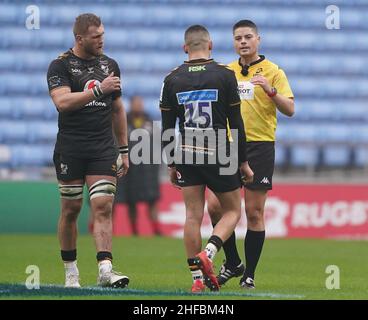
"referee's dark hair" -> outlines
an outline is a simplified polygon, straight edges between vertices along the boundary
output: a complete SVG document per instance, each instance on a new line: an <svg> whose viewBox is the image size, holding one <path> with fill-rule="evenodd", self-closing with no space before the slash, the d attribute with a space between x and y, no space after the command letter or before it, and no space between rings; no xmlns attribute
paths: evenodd
<svg viewBox="0 0 368 320"><path fill-rule="evenodd" d="M234 24L233 29L233 33L234 33L236 29L243 27L248 27L254 29L257 35L258 33L258 29L256 25L253 21L249 20L241 20Z"/></svg>

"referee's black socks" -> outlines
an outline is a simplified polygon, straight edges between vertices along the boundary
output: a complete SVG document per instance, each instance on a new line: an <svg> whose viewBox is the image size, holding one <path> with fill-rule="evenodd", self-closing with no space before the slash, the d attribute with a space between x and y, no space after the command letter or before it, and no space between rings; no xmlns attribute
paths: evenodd
<svg viewBox="0 0 368 320"><path fill-rule="evenodd" d="M253 231L248 229L244 242L244 247L246 262L246 270L244 276L254 279L255 270L261 254L264 242L265 236L265 231Z"/></svg>

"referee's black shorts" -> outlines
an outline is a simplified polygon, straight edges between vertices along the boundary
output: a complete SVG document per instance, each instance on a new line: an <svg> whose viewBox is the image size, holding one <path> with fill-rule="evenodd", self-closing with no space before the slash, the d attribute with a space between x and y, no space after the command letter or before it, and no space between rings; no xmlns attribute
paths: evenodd
<svg viewBox="0 0 368 320"><path fill-rule="evenodd" d="M241 183L239 169L235 174L229 175L220 175L219 168L220 170L220 166L216 165L185 165L176 165L177 177L178 184L180 187L184 187L200 185L206 185L211 191L220 193L229 192L235 190L241 187Z"/></svg>
<svg viewBox="0 0 368 320"><path fill-rule="evenodd" d="M245 186L247 189L254 190L272 190L272 179L274 170L275 158L275 145L273 141L259 141L261 142L255 141L257 142L247 142L247 154L249 166L250 166L254 173L254 178L252 183Z"/></svg>
<svg viewBox="0 0 368 320"><path fill-rule="evenodd" d="M109 176L116 177L116 172L117 168L116 166L117 156L111 156L93 159L81 159L66 155L55 152L54 153L53 159L57 177L58 180L62 181L79 180L79 179L84 180L86 175L104 175Z"/></svg>

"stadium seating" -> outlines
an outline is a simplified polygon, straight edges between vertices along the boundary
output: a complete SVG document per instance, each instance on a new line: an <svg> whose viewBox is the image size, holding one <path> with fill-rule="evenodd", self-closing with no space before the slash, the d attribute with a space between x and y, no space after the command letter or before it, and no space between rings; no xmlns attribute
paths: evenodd
<svg viewBox="0 0 368 320"><path fill-rule="evenodd" d="M246 4L243 0L180 0L175 2L167 0L146 0L144 6L135 1L98 0L88 5L88 11L97 13L103 20L105 27L105 52L118 62L122 72L123 96L126 107L129 96L137 94L144 96L148 112L156 119L160 118L158 100L163 79L169 72L187 58L182 50L183 32L188 25L200 23L208 27L214 42L213 56L216 60L226 63L236 59L231 36L231 29L234 22L248 17L258 24L261 35L261 52L286 71L295 96L296 114L292 119L279 114L277 135L278 143L276 162L277 166L327 166L340 167L355 166L360 167L367 166L368 124L367 100L368 96L367 63L368 49L367 32L368 4L366 0L335 0L334 5L340 6L344 13L341 17L342 29L329 31L325 26L325 7L331 4L329 0L313 1L278 0L261 0ZM49 96L46 81L46 72L50 62L73 45L72 25L76 16L87 10L83 0L67 0L62 3L53 3L44 0L35 2L40 7L41 25L40 30L28 30L25 26L27 0L14 1L5 0L0 3L0 23L3 32L0 41L0 166L14 166L27 163L38 166L48 163L46 154L55 139L57 128L57 112ZM16 153L21 150L20 154L31 153L22 160Z"/></svg>
<svg viewBox="0 0 368 320"><path fill-rule="evenodd" d="M315 167L320 164L320 160L319 149L315 146L296 146L291 149L291 153L290 160L292 166L297 167Z"/></svg>
<svg viewBox="0 0 368 320"><path fill-rule="evenodd" d="M352 155L351 150L349 147L345 146L328 146L323 149L322 157L323 161L322 159L324 165L330 167L346 167L353 162L351 160Z"/></svg>

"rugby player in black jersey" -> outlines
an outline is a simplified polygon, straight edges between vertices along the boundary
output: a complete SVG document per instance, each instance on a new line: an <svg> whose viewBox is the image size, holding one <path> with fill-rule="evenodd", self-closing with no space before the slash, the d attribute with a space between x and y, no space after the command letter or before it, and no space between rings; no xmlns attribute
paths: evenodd
<svg viewBox="0 0 368 320"><path fill-rule="evenodd" d="M203 26L196 25L188 28L185 33L185 42L184 49L189 57L188 61L172 71L164 80L160 101L160 106L162 117L163 147L170 162L172 152L168 149L175 137L165 140L167 130L174 131L176 121L179 117L179 129L181 136L180 149L179 153L183 155L181 163L177 161L169 164L169 173L171 182L181 188L186 208L186 219L184 227L184 240L189 267L193 277L192 293L204 291L203 276L209 279L211 289L219 289L218 283L213 268L212 260L222 245L233 232L241 214L240 205L240 197L241 175L246 183L252 181L253 173L247 163L245 145L245 135L243 123L240 111L240 101L234 72L223 65L219 64L210 58L212 46L209 33ZM201 237L200 228L204 213L205 195L206 186L216 194L222 206L224 213L221 219L216 225L205 249L201 251ZM233 141L238 141L235 170L231 173L225 174L219 170L224 168L225 164L220 161L220 149L229 150L230 145L228 135L224 134L221 142L220 132L227 133L227 122L231 129L237 130L238 138L232 132ZM211 132L215 136L216 144L210 144ZM204 144L198 143L204 135L208 138Z"/></svg>
<svg viewBox="0 0 368 320"><path fill-rule="evenodd" d="M58 234L65 271L65 287L80 287L77 263L77 219L82 206L84 184L88 186L91 208L94 218L94 228L93 232L97 254L98 270L98 285L102 286L123 288L128 285L129 278L112 269L112 207L116 186L116 178L126 174L129 166L126 116L121 97L120 71L117 62L103 54L104 34L104 27L99 17L93 14L82 14L76 18L73 30L75 41L74 47L61 55L50 64L47 75L47 81L51 97L59 113L58 120L59 129L54 152L54 161L61 198L61 212L58 227ZM113 134L119 147L115 145Z"/></svg>

